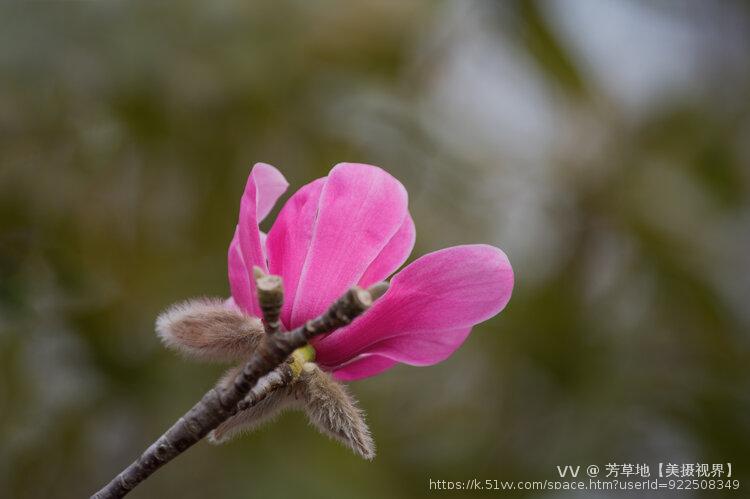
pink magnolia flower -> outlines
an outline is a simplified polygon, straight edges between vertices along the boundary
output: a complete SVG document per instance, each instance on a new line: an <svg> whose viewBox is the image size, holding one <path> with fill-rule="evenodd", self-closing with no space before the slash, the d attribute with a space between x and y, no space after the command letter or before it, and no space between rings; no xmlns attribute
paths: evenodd
<svg viewBox="0 0 750 499"><path fill-rule="evenodd" d="M303 186L288 200L267 236L257 228L289 185L282 174L270 165L259 163L251 171L241 202L238 227L229 248L228 261L230 287L235 304L248 314L261 316L252 275L253 265L282 277L286 296L281 320L287 329L292 329L325 311L330 304L353 285L367 286L387 278L405 262L415 244L415 227L407 207L408 195L402 184L384 170L371 165L344 163L335 166L328 175ZM482 244L451 247L422 256L393 276L389 290L370 309L351 324L313 342L316 353L316 363L343 382L376 375L399 363L421 366L434 364L446 359L463 343L473 326L499 313L510 299L514 280L513 271L506 255L498 248Z"/></svg>

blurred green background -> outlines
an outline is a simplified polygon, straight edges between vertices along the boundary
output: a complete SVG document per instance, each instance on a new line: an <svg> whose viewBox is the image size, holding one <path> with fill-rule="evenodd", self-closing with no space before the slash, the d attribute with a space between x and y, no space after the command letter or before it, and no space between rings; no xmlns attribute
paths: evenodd
<svg viewBox="0 0 750 499"><path fill-rule="evenodd" d="M226 254L247 172L261 160L279 167L295 189L345 160L382 165L406 185L417 230L416 256L454 244L484 242L504 248L516 271L516 289L507 310L478 328L451 359L431 368L397 367L383 375L350 385L367 413L380 453L373 463L364 462L311 429L297 412L223 447L200 443L138 488L131 497L217 497L400 498L429 496L428 479L555 479L557 464L732 462L736 478L750 479L750 6L745 2L575 0L555 2L426 1L286 2L37 2L2 4L0 14L0 498L82 497L94 492L136 456L209 388L225 366L193 364L163 349L153 332L155 315L173 302L201 294L227 296Z"/></svg>

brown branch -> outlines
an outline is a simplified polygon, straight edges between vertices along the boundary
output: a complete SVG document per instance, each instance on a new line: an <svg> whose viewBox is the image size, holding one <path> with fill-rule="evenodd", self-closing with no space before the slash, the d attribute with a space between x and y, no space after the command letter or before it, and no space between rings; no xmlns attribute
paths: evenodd
<svg viewBox="0 0 750 499"><path fill-rule="evenodd" d="M263 317L263 322L265 330L268 335L274 335L281 331L280 315L284 300L283 283L282 279L278 276L266 274L260 267L254 265L253 270L259 302ZM245 410L261 401L275 390L292 382L295 377L292 367L293 357L288 357L286 361L258 380L256 384L238 404L238 410Z"/></svg>
<svg viewBox="0 0 750 499"><path fill-rule="evenodd" d="M268 334L275 334L281 330L280 314L283 304L284 296L282 280L279 276L271 275L267 275L260 267L254 266L253 271L256 282L256 287L258 294L258 300L263 316L265 329Z"/></svg>
<svg viewBox="0 0 750 499"><path fill-rule="evenodd" d="M354 287L337 300L325 313L288 333L267 335L233 382L226 387L216 386L206 393L201 400L160 437L135 461L92 497L96 499L121 498L165 464L173 459L206 436L209 432L238 411L238 405L261 378L280 366L293 351L305 345L315 336L331 332L338 328L348 324L373 304L369 291Z"/></svg>
<svg viewBox="0 0 750 499"><path fill-rule="evenodd" d="M281 331L280 315L284 300L283 283L282 279L278 276L266 274L259 266L253 266L253 272L256 283L259 304L262 312L265 331L269 335L274 335ZM290 356L286 361L258 380L256 384L238 404L238 410L245 410L261 401L275 390L292 382L296 376L292 367L294 359Z"/></svg>
<svg viewBox="0 0 750 499"><path fill-rule="evenodd" d="M274 391L291 383L295 378L294 372L289 362L285 362L269 373L260 379L250 391L238 405L238 410L245 410L255 405L264 399Z"/></svg>

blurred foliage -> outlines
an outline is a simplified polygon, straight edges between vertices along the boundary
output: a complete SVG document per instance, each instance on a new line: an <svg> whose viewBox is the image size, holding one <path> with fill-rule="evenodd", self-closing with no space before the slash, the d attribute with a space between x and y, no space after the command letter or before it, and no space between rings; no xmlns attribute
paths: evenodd
<svg viewBox="0 0 750 499"><path fill-rule="evenodd" d="M344 160L380 164L405 182L419 233L414 256L454 244L482 241L505 248L516 271L516 290L507 311L480 326L453 358L434 368L401 367L351 386L367 411L380 451L374 463L364 463L307 427L301 416L289 414L265 429L223 447L200 444L140 487L132 497L417 497L429 495L428 479L553 479L556 465L619 462L732 462L737 477L750 479L749 260L750 70L747 58L750 11L741 2L601 2L610 9L579 18L564 10L582 2L281 2L88 3L48 2L5 4L0 7L0 417L0 497L82 497L96 489L132 459L210 386L223 367L193 364L164 351L152 332L155 315L168 304L194 295L227 295L225 256L247 171L255 160L275 164L296 188ZM626 26L629 38L603 62L590 55L612 24ZM663 88L634 100L619 84L648 88L656 73L667 75ZM658 54L664 58L655 66L628 64ZM576 44L577 31L591 33Z"/></svg>

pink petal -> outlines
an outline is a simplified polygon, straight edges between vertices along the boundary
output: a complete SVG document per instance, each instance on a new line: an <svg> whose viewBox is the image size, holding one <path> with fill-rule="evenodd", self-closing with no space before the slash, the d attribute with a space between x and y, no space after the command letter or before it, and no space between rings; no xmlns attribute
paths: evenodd
<svg viewBox="0 0 750 499"><path fill-rule="evenodd" d="M269 259L269 271L273 274L281 276L284 284L285 298L282 310L282 322L289 327L292 308L304 262L306 258L312 237L314 223L317 216L319 199L327 178L323 177L302 187L290 198L282 209L268 235L266 246Z"/></svg>
<svg viewBox="0 0 750 499"><path fill-rule="evenodd" d="M256 315L255 310L252 305L254 302L254 290L251 286L247 271L239 246L239 240L238 229L236 229L235 234L230 244L228 252L228 269L230 289L235 305L240 306L249 313Z"/></svg>
<svg viewBox="0 0 750 499"><path fill-rule="evenodd" d="M267 243L267 234L262 231L259 231L259 236L261 248L263 252L263 257L265 262L268 262Z"/></svg>
<svg viewBox="0 0 750 499"><path fill-rule="evenodd" d="M414 247L416 236L415 226L412 218L408 212L406 216L397 232L383 249L378 256L370 265L360 280L359 285L363 287L367 287L388 277L400 267L407 259Z"/></svg>
<svg viewBox="0 0 750 499"><path fill-rule="evenodd" d="M277 200L287 189L289 185L282 173L274 167L264 163L257 163L253 168L250 175L255 185L257 209L257 219L258 223L264 220L273 208Z"/></svg>
<svg viewBox="0 0 750 499"><path fill-rule="evenodd" d="M468 245L449 248L425 255L406 267L392 279L390 289L371 309L349 326L315 342L317 361L326 368L334 371L361 354L372 354L412 365L429 365L442 361L458 348L468 335L473 326L499 313L510 299L514 280L512 268L505 254L497 248L486 245ZM345 369L342 376L355 376ZM367 372L363 369L357 373Z"/></svg>
<svg viewBox="0 0 750 499"><path fill-rule="evenodd" d="M288 185L282 174L270 165L259 163L252 168L241 200L239 221L235 235L229 249L228 260L230 286L236 303L247 313L258 316L260 312L255 293L255 285L252 276L252 266L257 265L267 271L266 260L258 224L271 210L275 202Z"/></svg>
<svg viewBox="0 0 750 499"><path fill-rule="evenodd" d="M356 284L400 228L407 214L407 193L403 186L394 178L382 169L368 165L344 163L338 165L332 169L320 195L317 217L312 228L312 235L306 257L302 266L288 326L292 328L321 313L350 286ZM310 221L305 219L301 223L306 224ZM283 254L285 260L289 255Z"/></svg>
<svg viewBox="0 0 750 499"><path fill-rule="evenodd" d="M397 362L386 357L373 354L363 354L333 371L334 378L340 381L352 381L368 377L374 376L394 366Z"/></svg>

